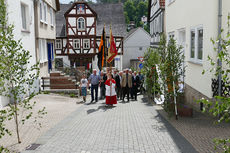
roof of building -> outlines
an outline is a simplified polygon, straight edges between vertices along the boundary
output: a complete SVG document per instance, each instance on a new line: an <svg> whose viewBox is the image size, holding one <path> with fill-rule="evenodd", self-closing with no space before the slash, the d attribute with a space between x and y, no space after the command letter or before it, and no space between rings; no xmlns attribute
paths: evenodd
<svg viewBox="0 0 230 153"><path fill-rule="evenodd" d="M135 35L133 34L139 30L143 31L145 33L150 37L151 37L149 33L141 27L137 27L139 28L135 28L129 31L125 37L125 41L127 41L127 39L128 39L133 35Z"/></svg>
<svg viewBox="0 0 230 153"><path fill-rule="evenodd" d="M109 36L110 23L112 26L112 31L114 36L119 36L124 37L126 34L126 26L124 14L123 5L122 3L112 3L107 4L88 4L97 14L97 18L96 35L99 36L102 34L102 30L105 23L106 35ZM60 4L60 11L56 13L56 36L59 37L65 37L65 24L66 22L64 16L65 12L74 4Z"/></svg>

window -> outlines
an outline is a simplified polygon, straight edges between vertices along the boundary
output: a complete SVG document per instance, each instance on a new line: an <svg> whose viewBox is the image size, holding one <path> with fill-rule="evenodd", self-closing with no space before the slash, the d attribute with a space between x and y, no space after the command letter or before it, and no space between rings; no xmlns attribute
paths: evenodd
<svg viewBox="0 0 230 153"><path fill-rule="evenodd" d="M142 51L142 47L139 47L139 50Z"/></svg>
<svg viewBox="0 0 230 153"><path fill-rule="evenodd" d="M196 57L200 60L202 60L203 50L203 29L199 29L198 32L198 57Z"/></svg>
<svg viewBox="0 0 230 153"><path fill-rule="evenodd" d="M80 40L78 39L74 39L73 42L73 48L76 49L80 49Z"/></svg>
<svg viewBox="0 0 230 153"><path fill-rule="evenodd" d="M191 30L191 39L190 54L190 59L196 62L200 63L202 61L203 57L203 28L199 26L200 27L196 27Z"/></svg>
<svg viewBox="0 0 230 153"><path fill-rule="evenodd" d="M58 49L62 49L62 46L61 39L57 39L55 43L55 48Z"/></svg>
<svg viewBox="0 0 230 153"><path fill-rule="evenodd" d="M22 29L24 30L28 30L28 6L24 4L21 4L21 11L22 25Z"/></svg>
<svg viewBox="0 0 230 153"><path fill-rule="evenodd" d="M51 26L54 26L54 15L53 10L54 9L50 8L50 20Z"/></svg>
<svg viewBox="0 0 230 153"><path fill-rule="evenodd" d="M85 49L89 49L90 47L90 40L88 39L84 39L83 42L83 48Z"/></svg>
<svg viewBox="0 0 230 153"><path fill-rule="evenodd" d="M40 63L43 63L48 61L48 57L47 52L48 54L47 47L47 41L44 39L39 39L39 51Z"/></svg>
<svg viewBox="0 0 230 153"><path fill-rule="evenodd" d="M47 5L48 4L44 3L44 22L47 23Z"/></svg>
<svg viewBox="0 0 230 153"><path fill-rule="evenodd" d="M43 21L43 4L41 0L40 1L40 21Z"/></svg>
<svg viewBox="0 0 230 153"><path fill-rule="evenodd" d="M77 26L78 30L84 30L85 28L85 19L83 18L79 18L77 21Z"/></svg>
<svg viewBox="0 0 230 153"><path fill-rule="evenodd" d="M191 47L190 54L190 58L194 58L195 56L195 31L192 30L191 33Z"/></svg>

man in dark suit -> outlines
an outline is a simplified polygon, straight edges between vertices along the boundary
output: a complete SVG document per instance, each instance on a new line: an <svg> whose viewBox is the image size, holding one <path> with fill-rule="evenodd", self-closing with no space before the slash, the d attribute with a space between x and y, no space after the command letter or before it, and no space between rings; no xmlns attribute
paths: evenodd
<svg viewBox="0 0 230 153"><path fill-rule="evenodd" d="M132 78L132 86L133 84L132 88L134 99L137 100L137 95L138 89L140 82L139 76L138 76L136 71L135 71Z"/></svg>
<svg viewBox="0 0 230 153"><path fill-rule="evenodd" d="M119 73L119 75L118 73L115 77L116 85L116 90L118 100L119 98L122 99L122 89L121 85L122 79L122 74L123 74L121 70Z"/></svg>

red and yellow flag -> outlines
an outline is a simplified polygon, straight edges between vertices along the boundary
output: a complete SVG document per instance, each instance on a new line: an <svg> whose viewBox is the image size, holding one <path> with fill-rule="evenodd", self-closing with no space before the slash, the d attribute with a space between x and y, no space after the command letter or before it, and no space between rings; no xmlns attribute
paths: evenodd
<svg viewBox="0 0 230 153"><path fill-rule="evenodd" d="M110 36L108 50L107 62L110 63L114 60L115 57L118 53L117 48L116 50L116 46L113 35L112 34L112 30L110 26Z"/></svg>
<svg viewBox="0 0 230 153"><path fill-rule="evenodd" d="M105 56L104 57L105 53L106 45L106 39L105 28L104 26L102 33L101 39L98 51L98 66L100 70L103 68L104 64L104 60Z"/></svg>

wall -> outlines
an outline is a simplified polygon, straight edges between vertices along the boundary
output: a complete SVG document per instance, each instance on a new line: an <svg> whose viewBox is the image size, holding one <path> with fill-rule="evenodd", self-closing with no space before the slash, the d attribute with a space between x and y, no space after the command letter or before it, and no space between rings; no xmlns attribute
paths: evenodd
<svg viewBox="0 0 230 153"><path fill-rule="evenodd" d="M41 55L39 48L39 39L46 39L47 43L53 43L53 47L55 45L54 41L56 38L55 14L56 10L56 4L55 0L39 0L36 2L35 9L35 14L36 20L35 18L36 26L36 49L37 53L36 54L38 61L40 61L41 62L40 67L40 77L45 77L49 76L48 68L48 64L47 60L43 62L39 59L41 59L40 55ZM47 18L46 22L40 20L40 2L42 2L47 4L46 17ZM51 18L50 9L52 9L53 10L52 15L53 19L53 23L51 23ZM46 46L46 54L48 54L48 50ZM43 17L44 15L44 8L42 9L43 13Z"/></svg>
<svg viewBox="0 0 230 153"><path fill-rule="evenodd" d="M33 0L23 0L19 1L11 0L7 0L6 2L7 6L8 18L8 23L14 25L14 39L17 40L21 40L24 49L30 51L30 55L32 56L30 59L30 64L29 62L28 67L32 65L36 64L35 44L35 36L34 17L34 5ZM27 13L28 13L26 18L27 18L28 23L27 25L28 27L26 31L22 29L21 7L21 6L21 2L22 3L27 6ZM4 105L8 103L10 99L0 96L0 103L4 104ZM38 87L38 83L38 81L37 80L33 86ZM38 88L37 88L37 92L38 90Z"/></svg>
<svg viewBox="0 0 230 153"><path fill-rule="evenodd" d="M181 43L181 39L179 31L183 29L185 33L185 45L184 43L185 59L186 70L185 77L185 82L187 86L185 88L187 93L186 94L187 99L190 99L187 101L195 105L195 100L204 97L211 99L212 98L211 83L211 79L216 77L208 71L202 76L202 70L208 70L211 68L210 63L208 60L208 56L212 57L216 62L216 54L213 48L213 45L210 40L211 38L216 39L218 35L218 1L202 0L203 1L197 0L192 1L188 0L177 0L172 3L168 5L166 2L166 32L167 36L170 32L174 32L175 38L180 45ZM191 37L190 30L197 26L203 26L203 59L201 63L196 63L190 59L190 50L191 44L190 46ZM223 26L226 30L227 16L230 11L230 1L223 1Z"/></svg>
<svg viewBox="0 0 230 153"><path fill-rule="evenodd" d="M124 53L122 63L123 70L125 68L130 68L130 59L138 59L139 56L144 56L144 52L149 48L150 44L150 42L149 44L151 38L150 35L141 28L139 28L132 34L127 38L124 41ZM142 47L142 50L140 50L140 47Z"/></svg>
<svg viewBox="0 0 230 153"><path fill-rule="evenodd" d="M174 32L176 40L179 40L179 35L178 31L184 27L186 35L185 38L185 63L187 67L185 75L185 81L188 85L197 90L204 95L211 98L212 94L211 89L211 83L212 73L205 73L205 75L202 75L202 70L210 68L209 62L207 60L207 55L213 56L213 47L210 41L210 38L216 38L217 34L217 17L218 1L202 0L204 1L196 0L191 1L189 0L177 0L170 4L166 4L166 34L171 33L169 32ZM201 64L194 63L190 59L190 29L194 27L199 25L203 27L203 60Z"/></svg>

